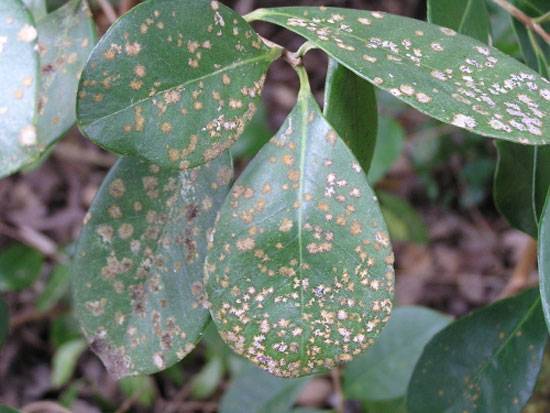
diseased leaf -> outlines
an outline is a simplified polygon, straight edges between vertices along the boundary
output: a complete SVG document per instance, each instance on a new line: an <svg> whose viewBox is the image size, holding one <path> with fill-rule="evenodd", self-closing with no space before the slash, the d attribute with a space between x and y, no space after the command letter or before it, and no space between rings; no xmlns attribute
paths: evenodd
<svg viewBox="0 0 550 413"><path fill-rule="evenodd" d="M36 22L47 14L46 1L47 0L23 0L23 3L28 9L31 13L35 20Z"/></svg>
<svg viewBox="0 0 550 413"><path fill-rule="evenodd" d="M0 14L2 21L0 28L0 177L6 176L19 168L28 158L37 155L36 142L36 129L33 122L36 113L37 93L38 89L39 57L37 51L37 32L34 21L29 13L20 0L1 0L0 5Z"/></svg>
<svg viewBox="0 0 550 413"><path fill-rule="evenodd" d="M356 74L331 59L329 65L325 86L324 115L327 120L342 138L358 160L363 170L368 171L375 148L377 136L378 118L376 96L374 87Z"/></svg>
<svg viewBox="0 0 550 413"><path fill-rule="evenodd" d="M52 385L55 387L60 387L68 383L73 375L78 360L86 348L86 341L82 339L77 339L65 343L57 349L53 357L52 364Z"/></svg>
<svg viewBox="0 0 550 413"><path fill-rule="evenodd" d="M460 1L452 0L428 0L427 5L427 14L428 20L432 23L452 29L458 32L474 38L488 45L491 35L490 18L485 0L464 0Z"/></svg>
<svg viewBox="0 0 550 413"><path fill-rule="evenodd" d="M27 246L19 244L16 244L4 249L0 255L0 292L13 291L20 291L31 286L38 277L42 269L44 258L40 252Z"/></svg>
<svg viewBox="0 0 550 413"><path fill-rule="evenodd" d="M222 398L220 408L220 413L287 413L297 398L301 389L307 380L303 378L297 379L283 379L272 375L254 366L248 364L244 370L236 377Z"/></svg>
<svg viewBox="0 0 550 413"><path fill-rule="evenodd" d="M76 97L79 78L88 57L95 43L95 27L85 0L71 0L60 8L38 21L38 28L41 66L41 78L36 125L38 133L37 146L43 151L66 132L76 121Z"/></svg>
<svg viewBox="0 0 550 413"><path fill-rule="evenodd" d="M9 315L8 308L4 301L0 297L0 347L2 346L6 339L8 334L9 328Z"/></svg>
<svg viewBox="0 0 550 413"><path fill-rule="evenodd" d="M268 48L248 24L234 12L216 1L166 0L157 2L145 2L135 7L117 21L100 41L92 54L81 79L77 111L81 130L96 143L116 153L137 156L163 166L185 169L199 165L217 157L234 143L252 118L260 101L260 95L268 66L280 55L280 50Z"/></svg>
<svg viewBox="0 0 550 413"><path fill-rule="evenodd" d="M550 330L550 189L547 194L545 205L543 212L539 231L538 254L538 259L540 287L540 292L542 300L542 305L548 329Z"/></svg>
<svg viewBox="0 0 550 413"><path fill-rule="evenodd" d="M306 75L300 70L303 85L296 106L274 138L262 149L236 182L230 195L222 207L205 267L211 314L223 339L238 353L275 375L289 377L311 374L350 360L372 344L389 317L393 292L393 254L383 219L374 194L368 185L365 174L351 152L323 117L304 79Z"/></svg>
<svg viewBox="0 0 550 413"><path fill-rule="evenodd" d="M550 60L550 45L547 43L535 33L530 33L523 23L513 18L512 19L512 24L520 45L522 53L528 65L535 70L547 78L550 72L549 68ZM547 0L512 0L512 3L527 15L533 17L540 17L550 12L550 5ZM550 22L542 23L543 28L546 32L550 32Z"/></svg>
<svg viewBox="0 0 550 413"><path fill-rule="evenodd" d="M256 113L251 121L235 144L229 149L234 160L245 159L252 159L256 154L272 136L272 132L268 126L267 110L263 102L260 102Z"/></svg>
<svg viewBox="0 0 550 413"><path fill-rule="evenodd" d="M494 197L495 203L500 212L507 218L511 225L527 233L536 238L538 233L538 225L547 192L550 187L550 146L532 147L505 142L497 142L498 160L494 184Z"/></svg>
<svg viewBox="0 0 550 413"><path fill-rule="evenodd" d="M401 398L405 396L408 384L416 363L420 357L424 347L435 334L451 322L450 317L426 308L416 307L401 307L394 310L391 319L380 335L379 339L368 351L346 366L344 373L344 393L347 398L363 401L377 401Z"/></svg>
<svg viewBox="0 0 550 413"><path fill-rule="evenodd" d="M92 206L79 242L73 266L73 289L76 315L91 346L114 376L119 377L156 372L176 363L192 350L208 320L208 312L203 301L202 271L206 249L206 235L213 225L217 209L226 195L232 174L230 158L226 155L212 163L184 172L161 170L158 166L131 158L124 158L117 163L104 182Z"/></svg>
<svg viewBox="0 0 550 413"><path fill-rule="evenodd" d="M391 239L395 241L407 241L422 244L427 243L428 239L428 231L426 226L421 217L415 209L406 200L387 192L381 191L376 192L380 202L381 210L388 228Z"/></svg>
<svg viewBox="0 0 550 413"><path fill-rule="evenodd" d="M545 112L550 100L550 83L530 69L497 50L447 28L443 28L413 19L384 13L333 8L295 7L289 8L259 9L248 16L249 20L260 19L280 25L301 35L314 43L337 61L371 82L428 115L450 124L467 129L478 134L528 144L538 145L550 143L550 122L545 121Z"/></svg>
<svg viewBox="0 0 550 413"><path fill-rule="evenodd" d="M390 117L382 116L379 121L378 135L373 157L368 172L368 178L369 184L373 185L383 178L400 156L404 146L405 136L405 132L399 123Z"/></svg>
<svg viewBox="0 0 550 413"><path fill-rule="evenodd" d="M500 301L473 313L453 323L439 333L427 344L421 357L416 366L408 389L407 400L409 413L468 412L472 413L503 412L509 413L520 412L530 396L536 381L548 335L544 322L538 291L534 289L515 297Z"/></svg>

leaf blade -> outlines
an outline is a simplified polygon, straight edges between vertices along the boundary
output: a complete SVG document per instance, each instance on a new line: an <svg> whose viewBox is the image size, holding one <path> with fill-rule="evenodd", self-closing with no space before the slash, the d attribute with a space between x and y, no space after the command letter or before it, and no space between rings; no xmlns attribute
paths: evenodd
<svg viewBox="0 0 550 413"><path fill-rule="evenodd" d="M490 19L485 0L470 0L459 2L448 0L428 0L427 5L427 11L428 21L454 30L458 32L472 37L484 43L488 44L490 39Z"/></svg>
<svg viewBox="0 0 550 413"><path fill-rule="evenodd" d="M549 330L550 330L550 189L547 194L545 205L541 219L541 223L539 229L538 257L540 288L540 292L545 319Z"/></svg>

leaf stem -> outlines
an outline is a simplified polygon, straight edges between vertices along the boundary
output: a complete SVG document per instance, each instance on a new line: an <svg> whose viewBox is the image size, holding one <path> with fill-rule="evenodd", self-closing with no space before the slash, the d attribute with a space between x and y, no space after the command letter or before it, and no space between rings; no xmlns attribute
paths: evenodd
<svg viewBox="0 0 550 413"><path fill-rule="evenodd" d="M537 23L542 24L547 22L550 21L550 11L542 15L533 19L534 22Z"/></svg>
<svg viewBox="0 0 550 413"><path fill-rule="evenodd" d="M522 23L530 30L534 31L542 37L546 43L550 43L550 36L540 25L536 20L528 16L522 11L515 6L510 3L506 0L491 0L496 4Z"/></svg>
<svg viewBox="0 0 550 413"><path fill-rule="evenodd" d="M311 89L307 72L304 66L300 64L300 65L293 66L298 75L300 82L300 87L299 98L305 98L311 94Z"/></svg>

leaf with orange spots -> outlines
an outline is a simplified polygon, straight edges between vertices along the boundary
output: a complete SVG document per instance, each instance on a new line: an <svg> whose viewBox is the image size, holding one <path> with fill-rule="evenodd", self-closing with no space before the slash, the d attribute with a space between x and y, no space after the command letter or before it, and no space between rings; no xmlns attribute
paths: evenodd
<svg viewBox="0 0 550 413"><path fill-rule="evenodd" d="M248 20L263 20L280 25L301 35L323 50L333 58L362 77L426 114L442 121L471 131L480 135L533 145L550 144L550 122L547 118L550 99L550 84L537 73L496 49L451 30L417 20L384 13L335 8L294 7L288 8L260 9L250 14Z"/></svg>
<svg viewBox="0 0 550 413"><path fill-rule="evenodd" d="M540 287L540 291L542 299L542 304L547 326L550 331L550 188L546 197L545 207L544 207L539 230L538 255L538 259Z"/></svg>
<svg viewBox="0 0 550 413"><path fill-rule="evenodd" d="M477 413L498 412L519 413L530 397L540 368L548 334L544 321L539 293L535 288L515 297L500 301L475 312L454 322L437 334L426 346L413 372L407 395L408 412L413 413L461 412Z"/></svg>
<svg viewBox="0 0 550 413"><path fill-rule="evenodd" d="M278 376L291 377L303 376L334 367L337 363L348 361L371 345L388 319L391 312L394 282L393 255L387 231L375 196L368 184L366 175L349 149L323 117L310 91L304 73L300 71L303 84L296 106L280 130L258 154L241 175L221 209L205 266L206 284L211 314L221 336L234 350L264 369Z"/></svg>
<svg viewBox="0 0 550 413"><path fill-rule="evenodd" d="M267 47L250 26L239 15L216 1L166 0L143 2L118 20L100 41L92 54L81 79L77 111L81 130L96 143L116 153L140 157L164 167L190 168L204 163L219 156L236 141L252 118L260 101L260 95L268 67L280 54L280 50Z"/></svg>
<svg viewBox="0 0 550 413"><path fill-rule="evenodd" d="M348 69L331 59L329 65L325 87L324 115L328 121L338 133L357 158L361 166L365 171L369 170L376 144L378 124L378 116L376 96L374 87L363 79Z"/></svg>
<svg viewBox="0 0 550 413"><path fill-rule="evenodd" d="M80 237L72 269L75 310L85 335L110 372L116 377L157 372L174 364L194 348L209 318L205 303L202 283L204 259L206 253L207 235L214 223L216 213L227 193L232 175L232 169L229 155L225 155L199 168L183 172L162 170L159 166L131 158L124 158L117 163L104 182L91 208Z"/></svg>
<svg viewBox="0 0 550 413"><path fill-rule="evenodd" d="M0 177L8 175L19 168L29 155L37 152L34 146L36 139L36 129L33 123L36 113L36 107L38 88L39 57L36 50L37 42L37 32L35 24L30 14L19 0L1 0L0 5L0 150Z"/></svg>

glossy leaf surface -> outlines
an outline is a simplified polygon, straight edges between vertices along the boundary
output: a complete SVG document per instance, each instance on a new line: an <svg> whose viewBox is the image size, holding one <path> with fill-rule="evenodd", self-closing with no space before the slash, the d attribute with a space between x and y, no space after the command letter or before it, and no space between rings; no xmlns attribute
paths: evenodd
<svg viewBox="0 0 550 413"><path fill-rule="evenodd" d="M120 159L105 180L92 206L80 239L72 270L75 311L88 341L112 374L118 377L156 372L170 366L185 356L195 345L208 319L208 311L204 308L202 279L207 233L213 225L217 209L225 197L232 174L231 164L228 155L202 167L183 172L161 170L158 166L130 158Z"/></svg>
<svg viewBox="0 0 550 413"><path fill-rule="evenodd" d="M307 379L285 379L274 376L254 366L247 365L243 371L236 377L222 398L220 409L220 413L240 413L244 412L251 413L287 413L295 401L302 387L306 383Z"/></svg>
<svg viewBox="0 0 550 413"><path fill-rule="evenodd" d="M207 288L213 318L223 339L238 353L275 375L289 377L311 374L350 360L372 344L389 317L393 292L393 254L383 219L374 194L368 185L365 174L351 152L323 117L307 86L303 86L296 106L274 138L262 149L236 182L220 213L206 266Z"/></svg>
<svg viewBox="0 0 550 413"><path fill-rule="evenodd" d="M254 31L240 16L216 1L167 0L159 2L145 2L133 8L110 28L94 50L82 76L77 110L81 130L96 143L116 153L138 156L163 166L185 169L199 165L217 157L235 142L255 113L268 65L281 54L279 50L267 48Z"/></svg>
<svg viewBox="0 0 550 413"><path fill-rule="evenodd" d="M494 184L494 198L496 206L512 225L536 238L538 233L538 225L547 192L550 187L550 146L532 147L505 142L498 142L497 147L499 156Z"/></svg>
<svg viewBox="0 0 550 413"><path fill-rule="evenodd" d="M474 413L499 412L508 413L520 412L531 395L539 370L548 334L544 321L538 290L530 290L520 295L501 301L477 311L453 323L436 335L427 345L415 368L408 390L407 402L409 413L469 412Z"/></svg>
<svg viewBox="0 0 550 413"><path fill-rule="evenodd" d="M371 82L428 115L447 123L464 128L481 135L534 145L550 143L550 121L546 120L550 96L550 84L532 70L497 50L447 28L442 28L409 18L382 13L335 8L294 7L288 8L260 9L250 15L249 19L260 19L280 25L301 35L314 43L336 60Z"/></svg>
<svg viewBox="0 0 550 413"><path fill-rule="evenodd" d="M345 67L330 59L325 88L324 115L327 120L342 138L359 162L364 171L368 171L375 148L377 136L378 116L375 90L372 85Z"/></svg>
<svg viewBox="0 0 550 413"><path fill-rule="evenodd" d="M538 252L539 279L540 281L540 292L542 300L542 304L547 325L550 331L550 189L547 194L546 201L541 221L539 233Z"/></svg>
<svg viewBox="0 0 550 413"><path fill-rule="evenodd" d="M489 43L491 29L490 26L490 17L487 9L486 0L464 0L460 1L452 0L428 0L427 5L427 14L428 20L432 23L452 29L458 32L474 38L484 43Z"/></svg>
<svg viewBox="0 0 550 413"><path fill-rule="evenodd" d="M344 383L344 393L347 398L361 401L372 400L370 401L396 399L404 396L416 363L420 357L424 347L433 336L451 322L450 317L426 308L416 307L401 307L395 309L389 322L382 332L376 344L365 353L347 365L343 375Z"/></svg>
<svg viewBox="0 0 550 413"><path fill-rule="evenodd" d="M0 14L2 21L0 28L0 177L8 175L16 170L29 158L36 154L37 133L33 121L36 114L37 95L39 86L38 74L39 68L39 57L37 51L37 30L33 19L20 0L1 0L0 5Z"/></svg>

